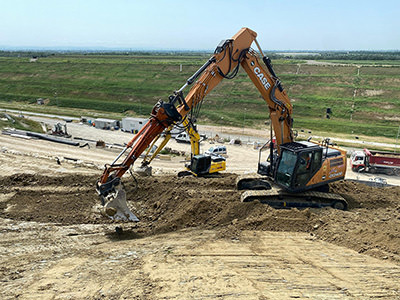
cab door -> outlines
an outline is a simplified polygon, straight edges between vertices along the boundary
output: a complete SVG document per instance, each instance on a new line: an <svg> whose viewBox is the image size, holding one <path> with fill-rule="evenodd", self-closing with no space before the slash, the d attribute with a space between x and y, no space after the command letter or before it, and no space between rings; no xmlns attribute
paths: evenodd
<svg viewBox="0 0 400 300"><path fill-rule="evenodd" d="M293 185L294 190L301 190L306 187L307 184L318 170L321 168L322 160L322 149L313 149L309 151L303 151L298 153L298 157L297 164L294 176Z"/></svg>

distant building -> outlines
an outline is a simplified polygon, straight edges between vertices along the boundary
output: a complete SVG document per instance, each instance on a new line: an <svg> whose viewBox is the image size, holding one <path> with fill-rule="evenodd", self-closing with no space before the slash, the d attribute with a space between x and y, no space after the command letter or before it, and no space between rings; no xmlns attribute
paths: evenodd
<svg viewBox="0 0 400 300"><path fill-rule="evenodd" d="M113 128L114 129L118 129L120 121L116 120L101 118L99 118L94 120L95 126L96 128L109 130Z"/></svg>
<svg viewBox="0 0 400 300"><path fill-rule="evenodd" d="M126 117L128 118L123 118L121 124L121 130L124 131L133 133L137 133L146 123L147 121L147 119L142 118L138 118Z"/></svg>
<svg viewBox="0 0 400 300"><path fill-rule="evenodd" d="M38 58L39 57L33 56L35 57L30 58L29 62L37 62Z"/></svg>
<svg viewBox="0 0 400 300"><path fill-rule="evenodd" d="M43 98L38 98L37 100L37 104L40 105L46 104L45 103Z"/></svg>

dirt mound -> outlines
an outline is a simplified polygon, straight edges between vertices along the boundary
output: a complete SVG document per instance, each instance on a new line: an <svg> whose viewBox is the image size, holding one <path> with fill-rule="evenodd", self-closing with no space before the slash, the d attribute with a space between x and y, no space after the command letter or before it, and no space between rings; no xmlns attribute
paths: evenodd
<svg viewBox="0 0 400 300"><path fill-rule="evenodd" d="M28 221L47 222L66 224L97 223L105 223L103 219L90 209L95 205L98 198L94 190L95 183L98 178L80 175L62 176L47 177L47 176L24 174L16 174L8 177L2 177L0 180L0 188L3 193L7 195L8 200L0 202L0 206L1 216L12 219Z"/></svg>
<svg viewBox="0 0 400 300"><path fill-rule="evenodd" d="M392 208L400 204L400 187L393 187L379 188L368 186L367 185L351 181L339 181L341 182L331 183L330 188L331 192L335 193L340 194L345 197L348 201L351 208L365 208L369 209L388 208Z"/></svg>
<svg viewBox="0 0 400 300"><path fill-rule="evenodd" d="M218 230L221 237L240 238L241 230L297 231L309 232L312 236L382 258L386 258L400 261L400 187L374 188L352 182L340 182L331 185L331 190L346 197L350 204L350 211L340 211L331 209L277 210L258 202L240 203L240 192L235 189L236 175L226 174L219 178L198 178L194 177L178 178L176 176L142 177L137 178L138 187L131 181L125 181L129 205L142 222L130 226L138 236L143 236L173 231L189 227L196 227ZM94 189L97 176L71 175L60 177L49 177L36 175L18 174L0 178L0 216L8 219L58 223L63 225L93 223L112 223L94 211L93 207L99 203L98 197Z"/></svg>
<svg viewBox="0 0 400 300"><path fill-rule="evenodd" d="M351 200L356 207L346 212L334 210L324 211L319 212L319 219L314 233L321 239L351 248L361 253L366 253L379 258L390 259L400 261L400 187L396 187L376 188L353 182L339 182L331 185L331 190L342 195Z"/></svg>
<svg viewBox="0 0 400 300"><path fill-rule="evenodd" d="M241 192L235 189L236 175L226 175L220 178L203 178L189 177L178 179L172 176L161 177L150 180L146 178L139 178L139 189L135 192L127 189L129 196L128 200L135 207L135 211L143 224L147 224L150 230L156 233L172 231L187 227L194 227L215 228L233 224L243 229L257 229L261 227L264 229L282 231L306 231L310 229L304 213L297 210L276 210L259 202L243 203L239 201ZM162 190L154 190L155 185L159 186Z"/></svg>

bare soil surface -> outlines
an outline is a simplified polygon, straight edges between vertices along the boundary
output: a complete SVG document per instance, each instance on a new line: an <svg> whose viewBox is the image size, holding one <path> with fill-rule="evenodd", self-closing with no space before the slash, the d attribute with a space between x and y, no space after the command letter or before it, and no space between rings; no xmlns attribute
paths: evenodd
<svg viewBox="0 0 400 300"><path fill-rule="evenodd" d="M342 181L332 186L336 192L346 194L352 206L348 212L330 209L276 210L258 202L239 203L240 193L234 189L235 174L227 174L220 178L201 178L189 177L181 179L173 175L150 177L139 177L137 190L130 182L125 182L128 194L128 202L141 220L138 224L119 224L103 218L97 213L98 201L92 187L98 177L89 175L48 176L23 174L0 177L0 198L1 262L0 277L4 287L1 292L2 298L43 299L206 299L210 298L235 299L286 299L295 298L326 299L393 298L400 297L400 187L380 189ZM122 226L124 231L116 234L114 226Z"/></svg>
<svg viewBox="0 0 400 300"><path fill-rule="evenodd" d="M192 227L217 230L220 237L239 238L241 230L250 230L304 232L323 240L353 249L360 253L367 253L375 257L400 262L400 187L375 188L352 182L341 182L332 184L331 190L346 197L350 204L350 211L344 211L329 209L274 209L257 201L246 203L239 202L241 192L235 189L236 174L225 174L217 178L199 178L193 177L179 178L173 175L150 177L137 177L137 184L130 180L125 182L128 203L141 221L131 228L141 237L170 232ZM98 199L93 187L98 177L93 176L74 175L50 177L39 175L17 174L0 178L0 189L8 192L0 194L3 200L0 204L0 216L7 219L22 221L48 222L64 225L91 224L111 224L113 221L103 218L98 212Z"/></svg>
<svg viewBox="0 0 400 300"><path fill-rule="evenodd" d="M129 177L124 177L129 205L140 219L139 223L116 223L102 217L98 212L99 202L94 186L102 171L102 164L112 161L117 152L110 149L80 149L46 142L28 141L1 137L0 167L3 175L0 179L0 299L294 299L400 299L400 187L375 188L348 181L331 184L331 190L344 196L350 204L348 212L331 209L277 210L258 202L240 203L240 192L235 189L236 174L230 171L216 178L178 177L173 173L180 169L182 158L154 162L159 175L150 177L137 177L137 184ZM251 153L251 148L233 148L228 159L240 161L235 152L245 155ZM244 165L236 165L237 170L246 171L246 165L254 158L243 157Z"/></svg>

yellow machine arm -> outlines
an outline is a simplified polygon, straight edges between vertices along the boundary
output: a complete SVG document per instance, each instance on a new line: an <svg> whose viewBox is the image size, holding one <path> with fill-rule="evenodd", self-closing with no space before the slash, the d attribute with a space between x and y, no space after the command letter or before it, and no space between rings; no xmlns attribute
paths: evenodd
<svg viewBox="0 0 400 300"><path fill-rule="evenodd" d="M173 124L163 133L164 137L161 143L157 147L157 149L153 152L151 156L150 155L151 150L158 140L161 135L157 136L148 148L144 156L142 163L142 167L148 166L153 160L162 150L167 144L171 138L171 131L173 128ZM200 154L200 140L201 138L199 134L191 123L186 117L182 122L182 126L184 127L190 138L191 148L191 156Z"/></svg>
<svg viewBox="0 0 400 300"><path fill-rule="evenodd" d="M160 144L150 157L149 155L151 150L160 137L162 135L160 134L158 135L151 144L145 154L145 156L142 162L142 166L146 166L150 164L153 159L157 156L166 145L169 141L171 138L171 131L173 127L173 125L172 125L168 127L169 128L165 131L165 135L164 138Z"/></svg>
<svg viewBox="0 0 400 300"><path fill-rule="evenodd" d="M201 138L199 134L195 129L193 124L186 118L185 119L182 123L182 124L185 128L190 138L191 148L191 156L197 155L200 154L200 140Z"/></svg>

